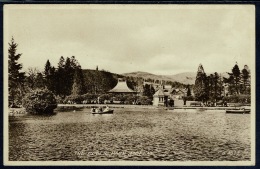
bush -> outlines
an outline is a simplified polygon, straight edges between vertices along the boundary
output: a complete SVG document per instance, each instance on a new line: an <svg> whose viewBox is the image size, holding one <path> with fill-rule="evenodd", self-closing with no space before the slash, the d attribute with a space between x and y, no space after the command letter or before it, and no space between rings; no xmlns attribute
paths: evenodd
<svg viewBox="0 0 260 169"><path fill-rule="evenodd" d="M223 101L225 101L229 103L241 103L250 104L251 102L251 96L249 95L232 95L230 96L225 97L224 96Z"/></svg>
<svg viewBox="0 0 260 169"><path fill-rule="evenodd" d="M98 95L94 94L86 93L88 94L83 94L82 97L84 100L93 100L97 99Z"/></svg>
<svg viewBox="0 0 260 169"><path fill-rule="evenodd" d="M136 96L130 95L126 97L125 104L132 104L136 103L138 97Z"/></svg>
<svg viewBox="0 0 260 169"><path fill-rule="evenodd" d="M78 104L82 103L82 102L84 99L82 95L70 95L66 97L64 101L64 103L73 103L74 105L74 103Z"/></svg>
<svg viewBox="0 0 260 169"><path fill-rule="evenodd" d="M151 105L152 103L152 99L151 99L146 96L141 96L137 99L137 103L140 103L142 105Z"/></svg>
<svg viewBox="0 0 260 169"><path fill-rule="evenodd" d="M37 89L29 92L22 101L22 104L28 113L33 114L49 114L53 113L53 111L57 106L57 102L54 95L48 90L46 89Z"/></svg>
<svg viewBox="0 0 260 169"><path fill-rule="evenodd" d="M192 96L186 96L182 98L184 99L182 100L190 101L194 101L196 99Z"/></svg>
<svg viewBox="0 0 260 169"><path fill-rule="evenodd" d="M65 98L58 95L59 96L55 96L57 103L62 104L66 103L65 102Z"/></svg>

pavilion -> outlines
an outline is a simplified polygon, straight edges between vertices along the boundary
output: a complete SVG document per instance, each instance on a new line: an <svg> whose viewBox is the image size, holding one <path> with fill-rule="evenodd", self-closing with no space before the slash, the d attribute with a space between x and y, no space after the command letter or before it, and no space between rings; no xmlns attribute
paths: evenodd
<svg viewBox="0 0 260 169"><path fill-rule="evenodd" d="M126 81L124 79L120 78L119 77L117 85L112 89L109 91L107 92L110 93L119 93L117 94L130 93L128 94L132 93L135 94L133 93L138 93L134 91L128 87Z"/></svg>

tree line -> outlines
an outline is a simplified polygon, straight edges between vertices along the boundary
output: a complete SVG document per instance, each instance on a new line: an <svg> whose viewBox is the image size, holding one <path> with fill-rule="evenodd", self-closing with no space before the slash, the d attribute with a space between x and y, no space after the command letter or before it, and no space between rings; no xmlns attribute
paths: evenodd
<svg viewBox="0 0 260 169"><path fill-rule="evenodd" d="M222 77L216 72L207 76L202 65L201 64L199 65L196 78L194 88L193 87L195 99L201 101L205 102L208 101L213 101L222 100L224 97L236 95L250 95L250 73L248 68L249 67L245 65L244 70L243 68L241 72L237 63L236 63L234 67L232 68L232 72L226 72L228 73L228 77Z"/></svg>
<svg viewBox="0 0 260 169"><path fill-rule="evenodd" d="M63 100L69 96L73 98L86 94L102 95L116 86L118 78L124 78L127 82L128 87L136 92L141 93L148 98L152 99L155 89L148 85L144 85L144 81L149 82L161 83L163 85L169 85L180 88L184 88L186 85L178 82L164 81L160 81L156 79L146 79L139 77L125 77L121 75L111 73L105 70L98 70L98 66L95 70L82 70L81 66L75 56L65 57L61 56L57 65L58 66L54 66L48 59L44 66L44 70L40 71L36 68L30 67L27 71L23 72L22 69L22 64L18 62L22 54L20 53L17 54L17 50L18 44L14 42L14 37L9 44L8 55L8 79L9 105L20 105L24 95L29 92L33 90L40 89L46 89L53 93L58 100Z"/></svg>

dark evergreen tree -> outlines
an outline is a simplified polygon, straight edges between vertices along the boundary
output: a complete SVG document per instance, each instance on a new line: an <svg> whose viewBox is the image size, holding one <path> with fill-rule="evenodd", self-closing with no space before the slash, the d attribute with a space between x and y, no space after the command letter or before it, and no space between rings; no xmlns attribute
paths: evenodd
<svg viewBox="0 0 260 169"><path fill-rule="evenodd" d="M66 91L65 93L66 85L66 77L67 75L65 73L65 61L63 56L61 56L59 62L58 61L58 66L56 74L55 73L57 82L56 85L56 91L57 95L61 96L65 96L66 94L65 95Z"/></svg>
<svg viewBox="0 0 260 169"><path fill-rule="evenodd" d="M204 71L204 69L202 65L200 64L198 68L197 74L194 87L194 94L196 99L204 102L205 101L208 99L208 90L207 92L208 80L206 74Z"/></svg>
<svg viewBox="0 0 260 169"><path fill-rule="evenodd" d="M188 84L187 89L187 96L191 96L190 84L189 86Z"/></svg>
<svg viewBox="0 0 260 169"><path fill-rule="evenodd" d="M235 87L235 82L233 73L228 73L229 77L227 78L226 79L224 76L223 81L226 85L227 83L228 85L229 94L232 95L236 92Z"/></svg>
<svg viewBox="0 0 260 169"><path fill-rule="evenodd" d="M44 76L46 77L50 75L51 74L51 70L52 68L51 64L49 60L48 59L45 65L44 72Z"/></svg>
<svg viewBox="0 0 260 169"><path fill-rule="evenodd" d="M64 69L64 73L66 78L66 80L64 88L65 91L64 92L65 95L70 95L71 93L73 82L75 71L75 67L74 69L72 62L71 64L71 59L67 57L65 63Z"/></svg>
<svg viewBox="0 0 260 169"><path fill-rule="evenodd" d="M249 76L249 71L245 68L242 70L242 77L243 85L243 89L242 89L244 94L247 94L247 89L250 85L249 80L250 74ZM244 66L246 67L248 66Z"/></svg>
<svg viewBox="0 0 260 169"><path fill-rule="evenodd" d="M21 97L23 93L23 85L25 77L25 73L21 71L22 67L22 64L18 63L18 61L22 54L16 54L16 52L18 44L16 43L15 42L13 37L10 44L9 42L8 57L8 83L9 101L9 105L14 106L18 104L21 104Z"/></svg>
<svg viewBox="0 0 260 169"><path fill-rule="evenodd" d="M147 84L146 83L143 87L143 96L145 96L150 97L151 95L150 90L150 86Z"/></svg>
<svg viewBox="0 0 260 169"><path fill-rule="evenodd" d="M56 85L57 87L57 81L56 76L55 67L51 66L51 64L48 59L47 62L46 61L44 72L45 84L47 88L47 89L56 94L57 94L56 87L57 89Z"/></svg>
<svg viewBox="0 0 260 169"><path fill-rule="evenodd" d="M150 90L151 98L153 98L154 93L155 95L155 90L153 86L151 86Z"/></svg>
<svg viewBox="0 0 260 169"><path fill-rule="evenodd" d="M234 77L235 87L236 93L239 94L239 87L240 75L241 73L239 68L237 64L238 63L236 63L232 70L232 73Z"/></svg>

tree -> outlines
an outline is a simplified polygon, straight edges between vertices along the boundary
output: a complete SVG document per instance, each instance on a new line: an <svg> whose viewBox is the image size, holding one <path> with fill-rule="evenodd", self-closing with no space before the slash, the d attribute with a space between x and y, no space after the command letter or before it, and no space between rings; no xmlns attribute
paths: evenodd
<svg viewBox="0 0 260 169"><path fill-rule="evenodd" d="M208 99L208 94L207 87L208 81L205 71L204 73L204 69L202 65L200 64L198 68L197 74L194 87L194 94L196 99L204 102L205 101Z"/></svg>
<svg viewBox="0 0 260 169"><path fill-rule="evenodd" d="M150 98L151 96L150 85L146 84L143 86L143 96L146 96Z"/></svg>
<svg viewBox="0 0 260 169"><path fill-rule="evenodd" d="M187 96L191 96L190 84L189 86L188 84L187 89Z"/></svg>
<svg viewBox="0 0 260 169"><path fill-rule="evenodd" d="M81 95L85 93L84 86L84 79L83 75L82 70L83 69L79 68L75 70L74 81L72 88L72 90L71 94L74 95Z"/></svg>
<svg viewBox="0 0 260 169"><path fill-rule="evenodd" d="M51 70L52 68L51 64L49 60L48 59L45 65L44 73L45 77L49 76L51 74Z"/></svg>
<svg viewBox="0 0 260 169"><path fill-rule="evenodd" d="M249 72L245 67L242 71L242 75L243 87L243 91L245 95L247 92L246 90L248 85L249 87L250 86L250 82L249 85L248 84L249 76Z"/></svg>
<svg viewBox="0 0 260 169"><path fill-rule="evenodd" d="M8 83L9 101L9 105L11 105L13 106L21 103L21 98L23 91L23 84L25 77L25 73L21 71L22 67L22 64L18 63L18 61L22 54L16 54L16 52L18 44L16 43L15 42L13 36L10 44L9 42L8 57Z"/></svg>
<svg viewBox="0 0 260 169"><path fill-rule="evenodd" d="M63 95L65 95L66 83L67 79L66 81L65 66L65 61L63 56L61 56L59 62L58 61L58 66L56 74L55 73L57 83L56 84L56 91L57 95L65 96Z"/></svg>
<svg viewBox="0 0 260 169"><path fill-rule="evenodd" d="M45 88L46 87L44 78L42 73L40 72L38 72L35 80L36 81L35 86L37 88Z"/></svg>
<svg viewBox="0 0 260 169"><path fill-rule="evenodd" d="M234 93L239 94L240 94L240 85L239 85L241 77L240 79L240 76L241 74L238 66L237 63L236 63L234 67L232 69L232 73L228 73L229 77L227 78L223 78L223 82L227 84L228 84L228 89L230 94L233 95Z"/></svg>
<svg viewBox="0 0 260 169"><path fill-rule="evenodd" d="M66 79L64 89L65 90L64 93L66 95L70 95L71 93L73 82L73 80L75 72L75 68L73 67L73 63L72 63L70 58L67 57L65 62L64 71L65 76L66 74Z"/></svg>
<svg viewBox="0 0 260 169"><path fill-rule="evenodd" d="M56 94L57 94L56 88L57 84L56 74L55 67L53 67L49 61L48 59L47 62L46 61L44 72L45 84L47 88L47 89Z"/></svg>
<svg viewBox="0 0 260 169"><path fill-rule="evenodd" d="M27 72L26 83L28 85L25 85L31 89L35 89L37 83L36 79L39 72L40 74L40 71L36 68L30 67L30 69L29 67L27 71L26 74Z"/></svg>
<svg viewBox="0 0 260 169"><path fill-rule="evenodd" d="M239 94L239 87L240 75L241 73L239 68L237 64L238 63L236 63L232 70L232 73L234 77L235 87L236 93Z"/></svg>
<svg viewBox="0 0 260 169"><path fill-rule="evenodd" d="M154 93L155 95L155 90L153 86L151 86L150 90L151 98L153 98Z"/></svg>
<svg viewBox="0 0 260 169"><path fill-rule="evenodd" d="M216 71L214 74L213 82L214 86L214 99L217 100L221 97L222 89L221 91L222 86L221 85L221 81L220 77Z"/></svg>

